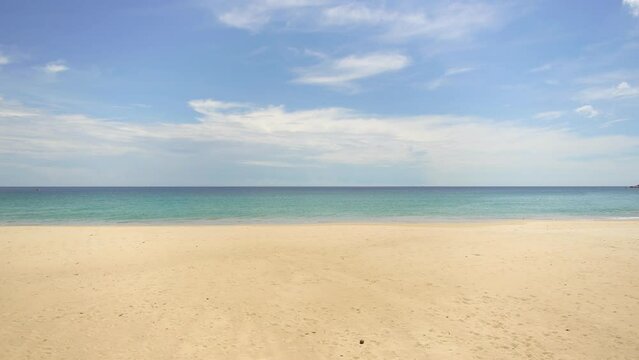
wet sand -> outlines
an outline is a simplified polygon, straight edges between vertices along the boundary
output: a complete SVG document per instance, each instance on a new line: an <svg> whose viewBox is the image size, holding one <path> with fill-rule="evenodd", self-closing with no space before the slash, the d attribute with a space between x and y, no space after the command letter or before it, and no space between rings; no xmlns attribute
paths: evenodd
<svg viewBox="0 0 639 360"><path fill-rule="evenodd" d="M333 224L317 225L0 227L0 352L2 359L434 359L639 359L639 221L513 221L505 222L433 224Z"/></svg>

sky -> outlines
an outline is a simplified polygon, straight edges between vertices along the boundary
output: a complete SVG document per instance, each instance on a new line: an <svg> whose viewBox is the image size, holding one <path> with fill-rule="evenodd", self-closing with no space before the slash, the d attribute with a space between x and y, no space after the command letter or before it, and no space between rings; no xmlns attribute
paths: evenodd
<svg viewBox="0 0 639 360"><path fill-rule="evenodd" d="M631 185L639 183L639 0L412 1L262 0L136 0L89 1L85 0L0 0L0 186L405 186Z"/></svg>

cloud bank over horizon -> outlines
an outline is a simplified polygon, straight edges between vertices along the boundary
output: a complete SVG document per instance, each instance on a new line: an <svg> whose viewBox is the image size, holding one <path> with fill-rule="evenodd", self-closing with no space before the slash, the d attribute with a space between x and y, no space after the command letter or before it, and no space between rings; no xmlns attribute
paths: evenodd
<svg viewBox="0 0 639 360"><path fill-rule="evenodd" d="M475 185L502 184L505 176L513 185L549 185L548 174L552 174L566 184L584 184L595 180L600 183L614 183L620 180L631 181L636 174L628 165L639 161L639 136L583 136L565 128L542 126L531 127L519 123L452 115L380 116L365 114L343 108L324 108L290 111L281 105L256 106L242 103L231 103L210 99L191 100L188 104L197 115L193 122L183 123L158 122L137 124L76 114L54 114L5 100L0 101L0 155L3 159L2 167L14 167L14 179L36 174L40 182L61 185L78 185L77 178L90 185L107 185L114 179L104 178L98 168L102 162L124 161L133 173L142 167L150 174L170 169L174 161L181 165L198 158L193 169L223 158L247 169L258 167L276 171L280 168L330 168L344 166L366 169L382 169L403 166L410 168L434 185ZM53 169L38 170L38 163L66 163L58 173L52 174ZM212 183L208 175L192 177L185 185ZM149 157L172 160L151 165L145 163ZM118 177L129 180L128 174L119 173ZM76 168L71 164L84 164ZM374 180L365 184L377 184Z"/></svg>

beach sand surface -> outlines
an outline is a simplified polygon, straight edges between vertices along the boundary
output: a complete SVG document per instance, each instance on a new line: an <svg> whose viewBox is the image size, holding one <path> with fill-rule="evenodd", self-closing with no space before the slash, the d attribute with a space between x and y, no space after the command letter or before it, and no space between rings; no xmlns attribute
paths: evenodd
<svg viewBox="0 0 639 360"><path fill-rule="evenodd" d="M0 359L13 359L498 359L639 359L639 222L635 221L510 221L471 223L171 226L0 226Z"/></svg>

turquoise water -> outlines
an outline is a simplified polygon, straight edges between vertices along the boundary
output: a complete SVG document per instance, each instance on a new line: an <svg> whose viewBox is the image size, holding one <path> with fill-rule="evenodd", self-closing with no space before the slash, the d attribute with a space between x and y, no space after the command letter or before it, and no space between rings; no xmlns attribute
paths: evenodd
<svg viewBox="0 0 639 360"><path fill-rule="evenodd" d="M258 223L370 221L446 221L495 219L574 218L639 218L639 190L619 187L369 187L269 188L265 187L231 188L0 188L0 224L92 224L115 223Z"/></svg>

